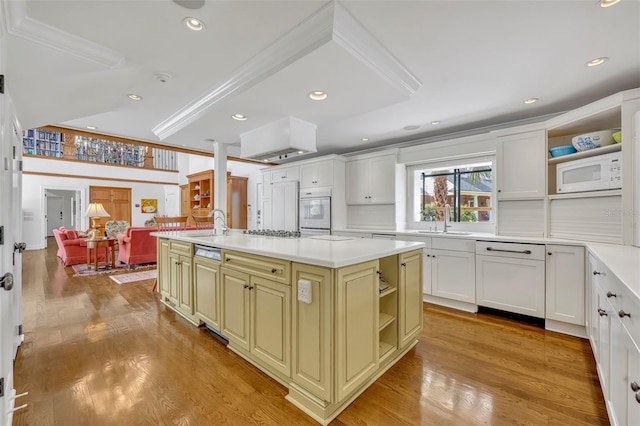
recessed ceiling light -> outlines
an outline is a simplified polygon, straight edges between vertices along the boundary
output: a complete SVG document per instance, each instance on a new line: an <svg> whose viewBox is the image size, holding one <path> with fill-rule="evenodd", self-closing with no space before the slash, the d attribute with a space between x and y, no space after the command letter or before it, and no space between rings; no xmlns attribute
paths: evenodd
<svg viewBox="0 0 640 426"><path fill-rule="evenodd" d="M304 154L304 151L301 150L296 153L300 154Z"/></svg>
<svg viewBox="0 0 640 426"><path fill-rule="evenodd" d="M142 100L142 97L136 94L127 94L128 98L135 101L139 101Z"/></svg>
<svg viewBox="0 0 640 426"><path fill-rule="evenodd" d="M369 141L369 138L364 137L360 140L364 142Z"/></svg>
<svg viewBox="0 0 640 426"><path fill-rule="evenodd" d="M242 114L236 114L232 115L232 117L233 119L239 121L243 121L247 120L247 116L246 116Z"/></svg>
<svg viewBox="0 0 640 426"><path fill-rule="evenodd" d="M86 128L90 130L97 130L98 128L98 127L91 125L87 125Z"/></svg>
<svg viewBox="0 0 640 426"><path fill-rule="evenodd" d="M431 124L434 125L439 125L440 123L440 121L439 121L435 120L437 121L432 121Z"/></svg>
<svg viewBox="0 0 640 426"><path fill-rule="evenodd" d="M540 99L536 98L530 98L526 100L523 102L526 104L532 104L538 101Z"/></svg>
<svg viewBox="0 0 640 426"><path fill-rule="evenodd" d="M319 101L321 100L325 100L328 96L325 92L321 91L313 91L308 94L308 95L310 99Z"/></svg>
<svg viewBox="0 0 640 426"><path fill-rule="evenodd" d="M200 31L205 28L204 27L204 23L198 19L192 17L188 17L183 20L184 25L191 30L196 31Z"/></svg>
<svg viewBox="0 0 640 426"><path fill-rule="evenodd" d="M606 57L598 57L600 58L596 58L586 63L588 64L585 64L589 67L594 67L602 64L608 60L610 58Z"/></svg>
<svg viewBox="0 0 640 426"><path fill-rule="evenodd" d="M600 7L605 8L612 6L618 3L621 0L602 0L598 3L600 3Z"/></svg>
<svg viewBox="0 0 640 426"><path fill-rule="evenodd" d="M419 129L421 127L418 125L408 125L402 128L405 130L408 131Z"/></svg>

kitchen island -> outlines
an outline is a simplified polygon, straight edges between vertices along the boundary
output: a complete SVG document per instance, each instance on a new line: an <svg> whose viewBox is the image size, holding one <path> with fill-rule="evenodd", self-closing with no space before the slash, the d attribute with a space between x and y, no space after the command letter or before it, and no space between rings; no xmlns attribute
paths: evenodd
<svg viewBox="0 0 640 426"><path fill-rule="evenodd" d="M158 287L165 304L196 325L204 323L227 339L229 348L289 389L287 399L320 423L327 424L417 343L417 336L422 329L422 243L416 242L360 239L330 236L303 238L284 238L250 235L232 231L229 235L212 235L201 231L155 232L158 239Z"/></svg>

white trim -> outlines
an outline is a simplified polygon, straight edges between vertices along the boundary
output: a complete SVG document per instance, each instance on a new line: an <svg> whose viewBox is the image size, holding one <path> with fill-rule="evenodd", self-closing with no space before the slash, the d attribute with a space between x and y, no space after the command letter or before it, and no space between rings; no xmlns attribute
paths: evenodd
<svg viewBox="0 0 640 426"><path fill-rule="evenodd" d="M108 68L112 68L124 61L124 56L118 52L98 44L71 34L33 19L26 16L26 2L22 0L12 0L3 2L6 16L6 23L9 34L30 41L48 48L92 62Z"/></svg>

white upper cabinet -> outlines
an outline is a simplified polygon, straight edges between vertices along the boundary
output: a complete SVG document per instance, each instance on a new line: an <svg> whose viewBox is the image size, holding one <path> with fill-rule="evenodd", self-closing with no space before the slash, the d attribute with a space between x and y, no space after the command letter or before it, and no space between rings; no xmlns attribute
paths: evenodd
<svg viewBox="0 0 640 426"><path fill-rule="evenodd" d="M497 188L499 200L539 199L545 197L546 165L546 133L543 129L522 133L497 137Z"/></svg>
<svg viewBox="0 0 640 426"><path fill-rule="evenodd" d="M300 165L300 189L319 187L326 187L333 186L333 160L327 160L318 162L305 164Z"/></svg>
<svg viewBox="0 0 640 426"><path fill-rule="evenodd" d="M383 156L372 157L348 161L346 167L346 196L347 204L391 204L395 203L395 171L396 159L395 155L381 155Z"/></svg>
<svg viewBox="0 0 640 426"><path fill-rule="evenodd" d="M280 167L272 169L267 170L263 172L263 185L273 184L282 182L297 181L299 180L300 171L298 166L293 166L289 167Z"/></svg>

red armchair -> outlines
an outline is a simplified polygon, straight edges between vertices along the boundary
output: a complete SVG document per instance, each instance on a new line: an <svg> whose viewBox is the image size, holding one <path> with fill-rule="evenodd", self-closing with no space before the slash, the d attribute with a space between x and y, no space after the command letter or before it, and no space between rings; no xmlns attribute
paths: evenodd
<svg viewBox="0 0 640 426"><path fill-rule="evenodd" d="M118 257L118 261L129 265L133 265L157 262L157 238L149 233L156 232L158 228L152 227L127 227L125 234L118 234L118 242L119 248Z"/></svg>
<svg viewBox="0 0 640 426"><path fill-rule="evenodd" d="M86 238L79 236L78 231L71 230L61 227L61 228L52 230L58 246L57 256L61 258L65 266L79 264L87 262L87 255ZM104 252L101 252L98 257L99 261L105 261L105 256Z"/></svg>

